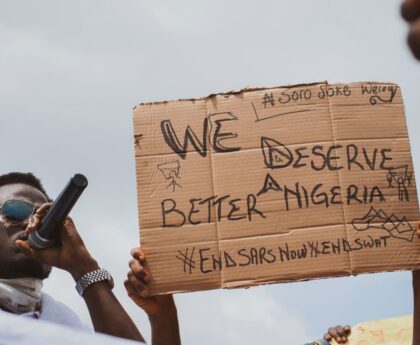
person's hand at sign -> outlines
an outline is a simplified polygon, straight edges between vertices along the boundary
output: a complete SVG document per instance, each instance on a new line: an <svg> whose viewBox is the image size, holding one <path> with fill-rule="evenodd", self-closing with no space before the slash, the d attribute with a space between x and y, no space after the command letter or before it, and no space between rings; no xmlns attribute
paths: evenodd
<svg viewBox="0 0 420 345"><path fill-rule="evenodd" d="M347 341L351 333L351 327L349 326L342 326L338 325L334 327L330 327L327 332L324 336L324 339L329 342L330 342L334 339L337 343L341 344L345 344Z"/></svg>
<svg viewBox="0 0 420 345"><path fill-rule="evenodd" d="M129 297L141 308L147 313L152 327L152 345L177 345L181 344L179 330L177 311L175 303L172 294L150 296L149 285L151 281L151 275L148 269L145 256L143 252L140 248L135 248L130 252L133 258L129 262L130 269L127 275L127 278L124 284Z"/></svg>
<svg viewBox="0 0 420 345"><path fill-rule="evenodd" d="M403 18L408 22L410 27L408 37L408 43L414 56L420 61L420 0L405 0L402 4L401 9L401 13Z"/></svg>

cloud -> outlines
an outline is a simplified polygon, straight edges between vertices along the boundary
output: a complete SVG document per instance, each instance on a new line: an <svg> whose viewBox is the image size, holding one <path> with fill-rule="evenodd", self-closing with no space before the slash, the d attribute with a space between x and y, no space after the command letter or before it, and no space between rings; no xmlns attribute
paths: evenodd
<svg viewBox="0 0 420 345"><path fill-rule="evenodd" d="M54 44L43 30L28 31L20 28L6 27L0 23L0 39L3 43L0 59L0 72L5 82L0 84L0 90L5 97L2 102L11 106L15 103L29 99L33 99L37 102L48 99L51 106L56 107L59 103L71 105L75 98L75 90L79 91L76 98L85 102L101 102L104 96L111 97L116 90L113 86L120 85L130 78L132 71L143 65L141 57L135 57L125 52L106 50L82 49L78 47ZM95 91L102 87L101 94ZM108 87L103 87L106 83Z"/></svg>
<svg viewBox="0 0 420 345"><path fill-rule="evenodd" d="M207 345L219 343L228 344L302 344L308 337L306 322L298 315L288 310L282 305L281 300L269 294L267 289L261 288L246 290L229 290L178 295L176 300L179 304L181 328L183 337L188 344L198 343Z"/></svg>

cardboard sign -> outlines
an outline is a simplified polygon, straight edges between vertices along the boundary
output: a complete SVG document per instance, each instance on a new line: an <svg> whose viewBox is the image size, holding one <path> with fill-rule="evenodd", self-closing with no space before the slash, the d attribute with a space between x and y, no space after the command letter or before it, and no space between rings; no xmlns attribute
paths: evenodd
<svg viewBox="0 0 420 345"><path fill-rule="evenodd" d="M211 95L206 98L142 104L134 108L134 126L141 241L152 276L151 292L155 294L221 288L245 287L253 285L373 272L420 268L420 244L415 234L419 213L414 174L400 88L394 84L369 82L331 85L326 82L266 89L250 89L223 94Z"/></svg>

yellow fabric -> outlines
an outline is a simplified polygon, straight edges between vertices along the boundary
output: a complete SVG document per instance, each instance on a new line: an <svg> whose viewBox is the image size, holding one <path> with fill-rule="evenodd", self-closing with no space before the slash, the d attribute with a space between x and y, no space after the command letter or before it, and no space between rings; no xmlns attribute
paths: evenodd
<svg viewBox="0 0 420 345"><path fill-rule="evenodd" d="M364 322L352 327L352 331L347 344L352 345L380 345L384 344L389 345L412 345L413 327L413 319L412 315L408 315L401 317ZM337 344L334 340L332 344Z"/></svg>

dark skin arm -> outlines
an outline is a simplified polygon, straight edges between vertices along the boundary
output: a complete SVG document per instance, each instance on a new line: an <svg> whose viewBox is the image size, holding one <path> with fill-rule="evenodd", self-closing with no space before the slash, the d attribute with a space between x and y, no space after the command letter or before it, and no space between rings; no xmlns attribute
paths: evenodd
<svg viewBox="0 0 420 345"><path fill-rule="evenodd" d="M181 344L176 306L172 295L149 296L149 290L148 285L151 279L147 266L144 254L140 248L134 248L131 253L134 258L129 262L130 270L127 275L127 279L125 285L129 297L141 308L147 313L151 324L152 332L152 345L179 345Z"/></svg>
<svg viewBox="0 0 420 345"><path fill-rule="evenodd" d="M416 59L420 60L420 0L406 0L402 2L401 11L401 15L406 20L409 25L408 44L412 52ZM414 300L413 323L414 326L413 331L413 345L420 344L420 271L413 271L413 290ZM417 231L417 236L420 236L419 224L418 222Z"/></svg>
<svg viewBox="0 0 420 345"><path fill-rule="evenodd" d="M420 270L412 271L413 279L413 294L414 300L413 321L413 345L417 345L420 344ZM417 225L417 236L420 237L420 221Z"/></svg>
<svg viewBox="0 0 420 345"><path fill-rule="evenodd" d="M414 325L413 334L413 345L415 345L420 344L420 326L419 328L420 322L420 272L418 269L417 271L413 271L413 285L414 303L413 324Z"/></svg>
<svg viewBox="0 0 420 345"><path fill-rule="evenodd" d="M38 251L32 249L27 241L18 240L16 243L23 252L28 256L45 264L57 267L68 271L73 277L76 282L85 274L100 268L96 261L90 254L78 233L72 220L68 217L60 230L59 237L57 244L50 248ZM130 318L116 298L107 282L98 282L90 285L85 291L83 296L89 311L95 331L102 333L123 338L144 342L144 339ZM43 217L46 213L50 205L46 204L39 208L31 220L26 230L28 234L38 228Z"/></svg>
<svg viewBox="0 0 420 345"><path fill-rule="evenodd" d="M407 38L409 46L412 52L416 59L420 60L420 0L406 0L402 3L401 10L401 14L404 19L408 22L409 26L409 33Z"/></svg>

